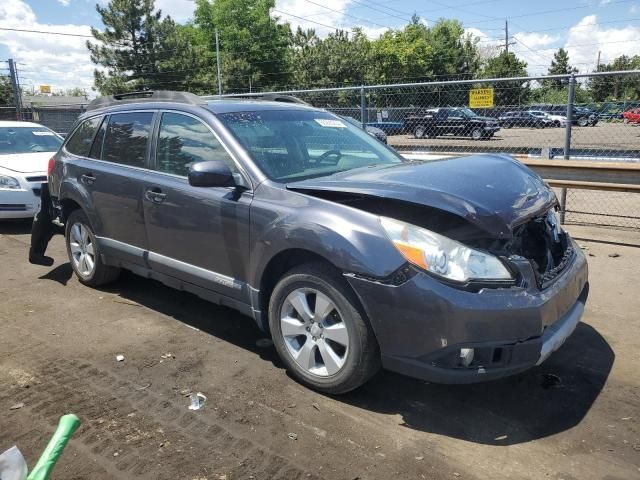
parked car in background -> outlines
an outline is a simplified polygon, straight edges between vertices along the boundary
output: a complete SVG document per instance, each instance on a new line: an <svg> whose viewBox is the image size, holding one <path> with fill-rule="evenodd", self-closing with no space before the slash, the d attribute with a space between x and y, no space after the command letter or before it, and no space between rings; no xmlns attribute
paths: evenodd
<svg viewBox="0 0 640 480"><path fill-rule="evenodd" d="M594 126L598 123L599 117L596 112L586 107L574 106L572 110L572 125L576 125L584 127L587 126ZM551 114L565 116L567 115L567 105L538 104L530 106L529 110L542 111Z"/></svg>
<svg viewBox="0 0 640 480"><path fill-rule="evenodd" d="M387 144L387 134L382 130L376 127L371 126L366 124L365 131L375 138L382 142L382 143ZM362 128L362 122L359 121L352 117L346 116L341 117L353 125Z"/></svg>
<svg viewBox="0 0 640 480"><path fill-rule="evenodd" d="M382 367L429 381L447 383L479 382L517 373L544 362L570 335L580 320L588 293L587 263L583 252L558 223L556 195L535 172L506 155L476 155L434 162L411 163L352 124L326 111L294 103L206 99L181 92L144 92L145 97L119 96L98 99L90 104L49 166L49 194L33 227L32 246L40 243L36 231L47 239L48 232L38 224L49 215L65 225L65 243L72 268L81 283L95 288L115 280L122 268L238 310L254 318L260 328L270 334L282 362L297 380L324 393L343 393L360 386ZM482 128L490 122L471 118L464 130ZM68 297L68 308L84 308Z"/></svg>
<svg viewBox="0 0 640 480"><path fill-rule="evenodd" d="M494 118L480 116L468 108L461 107L459 108L433 108L407 116L404 123L405 132L413 134L415 138L432 138L447 135L459 137L470 137L475 140L490 139L500 128L498 121Z"/></svg>
<svg viewBox="0 0 640 480"><path fill-rule="evenodd" d="M553 121L548 118L544 115L543 116L535 115L528 111L511 111L503 114L498 117L500 124L503 128L521 127L536 128L543 128L555 126Z"/></svg>
<svg viewBox="0 0 640 480"><path fill-rule="evenodd" d="M59 148L63 141L61 137L49 129L36 123L13 121L0 121L0 219L33 217L39 208L41 188L42 183L47 181L46 173L48 161Z"/></svg>
<svg viewBox="0 0 640 480"><path fill-rule="evenodd" d="M623 112L623 118L625 123L640 123L640 108L636 108Z"/></svg>
<svg viewBox="0 0 640 480"><path fill-rule="evenodd" d="M566 116L561 115L553 114L547 112L535 110L528 110L528 112L537 117L541 118L545 118L551 121L555 127L565 127L567 123Z"/></svg>

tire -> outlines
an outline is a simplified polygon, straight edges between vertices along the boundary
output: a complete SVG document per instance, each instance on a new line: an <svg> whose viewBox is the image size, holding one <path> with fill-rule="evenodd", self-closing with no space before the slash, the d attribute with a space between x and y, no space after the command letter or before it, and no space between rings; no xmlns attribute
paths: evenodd
<svg viewBox="0 0 640 480"><path fill-rule="evenodd" d="M479 140L483 139L484 135L484 133L482 129L478 128L473 128L470 134L470 135L473 140Z"/></svg>
<svg viewBox="0 0 640 480"><path fill-rule="evenodd" d="M422 125L419 125L414 128L414 137L418 139L425 138L426 134L427 136L427 131L426 127Z"/></svg>
<svg viewBox="0 0 640 480"><path fill-rule="evenodd" d="M577 122L578 126L583 127L584 127L588 126L589 122L587 118L583 117L581 118L579 118Z"/></svg>
<svg viewBox="0 0 640 480"><path fill-rule="evenodd" d="M283 276L274 289L269 302L269 325L276 350L292 376L304 385L327 394L342 394L361 386L380 369L379 348L372 329L360 308L356 297L342 276L332 266L319 263L308 263L295 268ZM325 312L322 322L313 321L319 307ZM322 297L322 307L317 303ZM308 313L300 315L299 309ZM326 333L333 329L331 337ZM309 308L300 308L303 304Z"/></svg>
<svg viewBox="0 0 640 480"><path fill-rule="evenodd" d="M555 121L554 122L554 126L557 128L561 127L561 122L557 120Z"/></svg>
<svg viewBox="0 0 640 480"><path fill-rule="evenodd" d="M94 232L88 218L83 210L77 209L70 214L66 222L65 233L65 242L70 264L79 281L87 286L96 287L107 284L115 280L120 275L120 268L105 265L102 260ZM85 261L82 260L83 254Z"/></svg>

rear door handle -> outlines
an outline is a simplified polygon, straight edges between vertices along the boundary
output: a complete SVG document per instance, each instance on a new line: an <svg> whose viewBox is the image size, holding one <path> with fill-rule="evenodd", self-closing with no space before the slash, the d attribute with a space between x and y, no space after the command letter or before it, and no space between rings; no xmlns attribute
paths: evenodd
<svg viewBox="0 0 640 480"><path fill-rule="evenodd" d="M83 184L87 185L91 185L95 182L96 178L90 173L86 174L81 175L80 179Z"/></svg>
<svg viewBox="0 0 640 480"><path fill-rule="evenodd" d="M166 194L161 192L160 189L154 189L150 190L146 190L145 193L145 198L150 201L157 204L161 203L165 200L167 196Z"/></svg>

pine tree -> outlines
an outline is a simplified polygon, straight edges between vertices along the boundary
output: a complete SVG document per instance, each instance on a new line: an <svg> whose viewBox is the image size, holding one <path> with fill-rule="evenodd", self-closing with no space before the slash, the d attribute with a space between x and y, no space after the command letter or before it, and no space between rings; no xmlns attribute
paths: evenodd
<svg viewBox="0 0 640 480"><path fill-rule="evenodd" d="M91 58L94 63L103 67L94 71L95 88L103 95L137 90L160 89L180 90L186 89L189 72L193 70L196 57L185 36L179 32L174 21L168 16L163 17L161 11L155 9L154 0L112 0L104 7L95 5L105 27L104 32L92 27L92 34L98 43L86 42Z"/></svg>
<svg viewBox="0 0 640 480"><path fill-rule="evenodd" d="M569 60L568 52L561 47L555 54L548 70L548 75L565 75L575 73L577 73L578 70L570 65ZM568 82L560 79L546 80L545 85L552 87L559 87Z"/></svg>

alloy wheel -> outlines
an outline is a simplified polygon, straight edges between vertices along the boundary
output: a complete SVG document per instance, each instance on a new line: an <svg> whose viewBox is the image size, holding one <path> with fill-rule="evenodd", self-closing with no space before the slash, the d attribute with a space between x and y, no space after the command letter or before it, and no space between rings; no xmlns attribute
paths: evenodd
<svg viewBox="0 0 640 480"><path fill-rule="evenodd" d="M91 275L95 268L95 250L92 238L87 227L83 224L78 222L72 225L70 232L69 246L71 253L71 257L75 268L82 276L87 277Z"/></svg>
<svg viewBox="0 0 640 480"><path fill-rule="evenodd" d="M349 333L342 316L333 301L326 295L315 289L309 288L298 288L290 293L286 298L281 309L280 320L281 331L287 351L298 365L307 372L320 377L326 377L334 375L340 371L345 364L349 351Z"/></svg>

